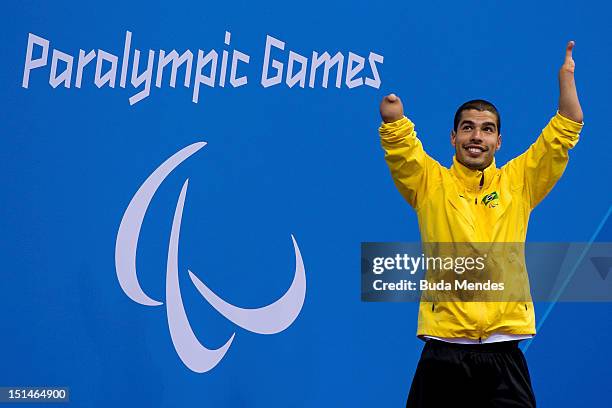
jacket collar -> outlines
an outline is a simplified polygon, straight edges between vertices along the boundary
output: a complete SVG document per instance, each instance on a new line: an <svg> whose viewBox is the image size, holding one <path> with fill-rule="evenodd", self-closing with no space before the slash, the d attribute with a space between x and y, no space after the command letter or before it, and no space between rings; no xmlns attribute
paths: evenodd
<svg viewBox="0 0 612 408"><path fill-rule="evenodd" d="M451 167L451 172L468 190L477 191L488 188L491 183L493 178L497 172L496 164L495 163L495 158L490 165L483 170L473 170L468 168L462 164L453 155L453 163Z"/></svg>

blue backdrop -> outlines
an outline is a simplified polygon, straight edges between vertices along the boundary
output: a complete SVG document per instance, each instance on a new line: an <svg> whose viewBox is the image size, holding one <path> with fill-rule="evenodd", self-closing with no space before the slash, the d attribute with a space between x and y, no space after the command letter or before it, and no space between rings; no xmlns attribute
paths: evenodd
<svg viewBox="0 0 612 408"><path fill-rule="evenodd" d="M532 215L528 237L532 241L589 241L612 204L610 191L612 58L612 30L609 23L610 6L602 2L421 2L391 1L375 6L370 2L217 2L97 2L58 1L4 4L0 27L2 107L0 111L0 158L1 344L0 386L54 385L69 386L73 407L135 406L278 407L403 406L423 343L415 338L417 304L370 304L360 302L360 242L365 241L418 241L417 217L392 184L377 137L379 98L392 91L400 95L428 153L448 166L453 154L449 139L454 111L464 101L478 97L494 101L502 115L503 145L496 159L499 166L529 147L557 109L557 75L568 39L575 40L576 78L586 124L563 178ZM208 373L196 374L185 367L173 347L164 310L135 304L122 291L115 272L114 251L119 222L135 191L158 165L183 147L202 140L209 144L177 168L162 184L149 207L140 236L137 263L140 285L153 297L163 299L168 241L176 201L184 179L191 179L183 219L179 260L181 289L188 316L198 339L209 348L218 348L236 331L234 343L222 361ZM556 304L526 353L539 406L601 406L608 396L612 305L608 303ZM161 89L152 85L149 97L131 106L127 99L138 91L131 86L119 87L119 70L115 88L94 86L95 61L85 68L81 89L74 86L78 50L102 49L121 58L127 30L132 32L132 48L141 50L141 71L149 49L207 51L240 50L251 57L239 70L249 81L242 87L201 86L198 104L192 102L192 88L182 86L184 70L179 70L176 88L170 88L167 68ZM366 56L364 74L373 78L366 58L371 51L385 58L378 66L381 86L335 87L335 70L326 89L318 76L314 87L261 86L266 34L285 42L285 51L275 50L274 58L287 65L289 50L311 58L312 51ZM187 267L228 301L243 307L259 307L275 301L291 284L295 264L290 234L294 234L302 252L307 278L306 300L298 318L285 332L261 336L235 326L206 303L188 280ZM50 41L48 65L31 71L28 89L21 87L29 32ZM74 57L71 88L49 86L51 54L55 48ZM612 242L612 228L608 222L595 239ZM550 304L538 304L536 312L540 320ZM223 45L226 30L231 32L231 47Z"/></svg>

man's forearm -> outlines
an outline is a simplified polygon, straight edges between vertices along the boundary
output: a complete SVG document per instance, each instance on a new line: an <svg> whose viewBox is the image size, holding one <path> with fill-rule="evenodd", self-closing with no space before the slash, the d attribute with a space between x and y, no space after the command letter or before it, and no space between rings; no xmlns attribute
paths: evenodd
<svg viewBox="0 0 612 408"><path fill-rule="evenodd" d="M560 114L567 118L579 123L583 123L583 113L579 101L573 73L560 73L559 80L560 93L558 110Z"/></svg>
<svg viewBox="0 0 612 408"><path fill-rule="evenodd" d="M572 56L572 52L574 45L573 41L567 44L566 57L564 63L559 72L559 87L560 89L558 109L560 114L569 119L579 123L583 123L583 113L579 101L575 82L574 73L575 65Z"/></svg>

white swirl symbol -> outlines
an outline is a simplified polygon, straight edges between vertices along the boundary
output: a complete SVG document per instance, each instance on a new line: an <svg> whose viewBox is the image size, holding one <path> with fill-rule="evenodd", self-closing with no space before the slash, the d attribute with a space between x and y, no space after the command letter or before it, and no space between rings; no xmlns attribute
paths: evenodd
<svg viewBox="0 0 612 408"><path fill-rule="evenodd" d="M206 145L206 142L198 142L184 148L166 160L147 178L131 200L123 216L116 239L115 256L116 273L122 289L129 298L140 304L148 306L159 306L163 303L148 296L139 285L136 269L136 250L142 224L147 209L156 191L168 175L181 163ZM200 373L207 372L216 366L224 356L234 339L235 333L219 349L208 349L198 341L189 323L183 304L179 285L178 264L178 247L182 216L188 184L188 178L184 183L178 199L172 225L168 252L166 280L166 307L169 330L174 347L183 363L192 371ZM298 316L303 306L306 290L306 282L305 271L301 255L295 238L291 235L294 248L296 265L293 282L285 294L275 302L264 307L251 309L238 307L225 301L212 291L193 272L188 271L191 280L203 297L220 313L235 324L249 331L260 334L275 334L288 328Z"/></svg>

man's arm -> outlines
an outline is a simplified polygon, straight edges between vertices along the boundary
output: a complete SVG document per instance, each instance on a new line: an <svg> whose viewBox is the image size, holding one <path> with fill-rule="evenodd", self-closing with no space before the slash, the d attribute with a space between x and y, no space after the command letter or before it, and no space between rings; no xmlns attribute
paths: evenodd
<svg viewBox="0 0 612 408"><path fill-rule="evenodd" d="M558 111L561 115L575 122L582 123L583 121L583 113L578 98L574 75L575 65L574 61L572 57L572 53L574 46L574 40L567 43L566 54L564 63L561 68L559 74L559 86L560 90Z"/></svg>
<svg viewBox="0 0 612 408"><path fill-rule="evenodd" d="M575 43L571 41L567 44L565 60L559 72L559 85L560 91L558 113L551 119L534 144L524 153L511 161L504 167L514 180L522 180L528 195L527 199L532 209L545 197L564 172L569 158L568 151L576 145L583 125L583 113L579 103L574 77L575 64L571 54Z"/></svg>
<svg viewBox="0 0 612 408"><path fill-rule="evenodd" d="M384 97L380 106L381 116L384 122L379 129L381 144L385 152L385 158L396 186L402 195L413 208L418 209L423 200L428 184L435 173L431 171L433 167L440 165L426 154L419 139L418 139L412 122L404 116L401 100L394 93Z"/></svg>

